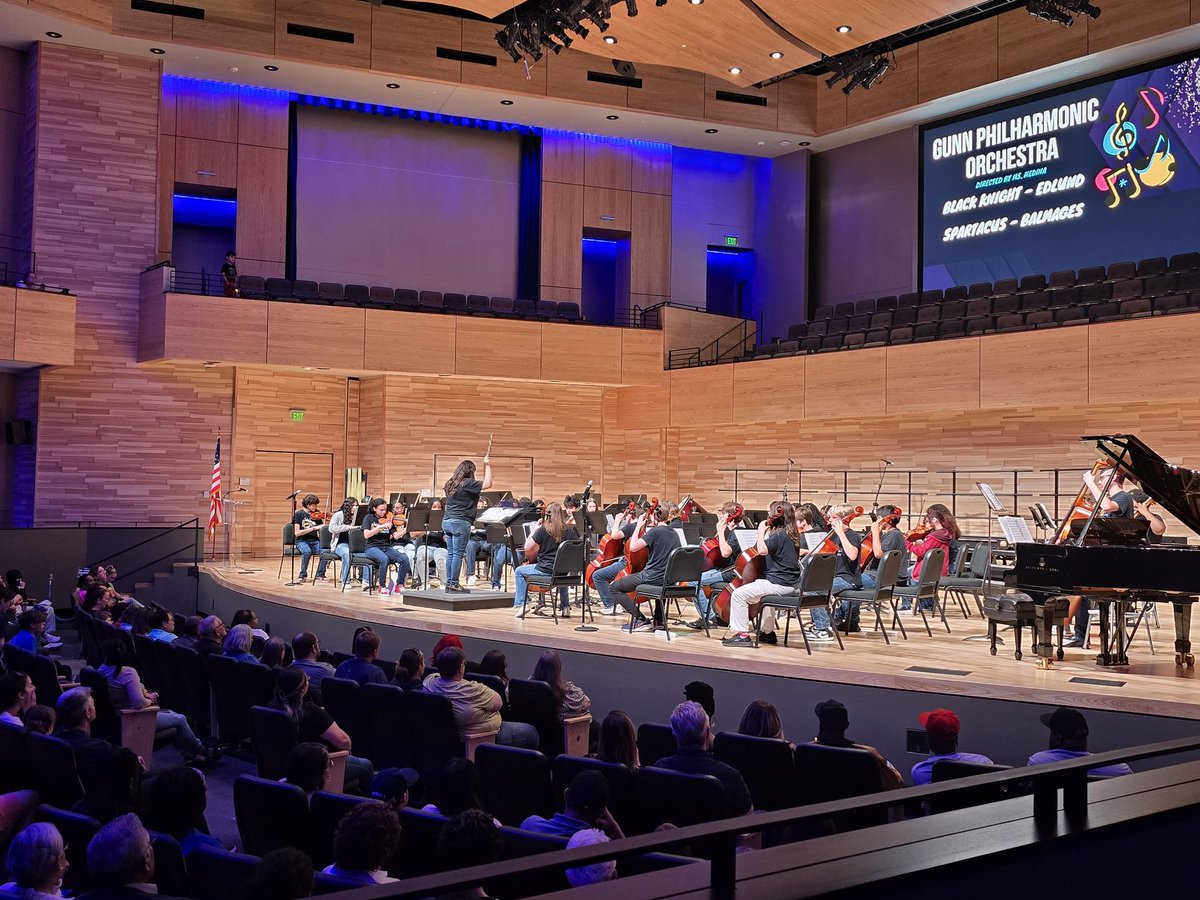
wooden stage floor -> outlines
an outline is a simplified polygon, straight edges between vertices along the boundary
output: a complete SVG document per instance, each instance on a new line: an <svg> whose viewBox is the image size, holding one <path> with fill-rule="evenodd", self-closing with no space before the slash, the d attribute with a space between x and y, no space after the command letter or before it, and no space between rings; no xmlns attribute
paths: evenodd
<svg viewBox="0 0 1200 900"><path fill-rule="evenodd" d="M556 626L551 618L514 619L510 609L444 611L406 607L398 596L370 596L355 588L342 593L334 583L288 587L276 575L279 559L246 560L235 570L219 564L202 565L202 570L220 584L245 596L318 613L424 631L625 658L834 683L1032 703L1070 706L1200 720L1200 674L1174 664L1173 627L1168 609L1160 612L1161 626L1151 629L1156 654L1151 654L1144 631L1139 632L1129 652L1131 664L1121 668L1096 666L1094 650L1065 649L1065 658L1048 670L1037 669L1028 631L1023 636L1023 660L1013 660L1013 637L1009 633L993 658L986 641L963 641L964 637L986 633L986 622L976 616L964 620L958 612L948 616L952 634L933 621L933 637L927 635L919 617L903 619L910 638L906 641L895 634L889 647L880 633L868 631L846 636L844 653L836 644L814 644L812 656L807 655L793 619L789 648L780 645L755 648L723 648L716 631L711 638L680 626L672 629L671 640L647 634L628 635L619 630L626 618L595 615L596 632L576 632L578 610Z"/></svg>

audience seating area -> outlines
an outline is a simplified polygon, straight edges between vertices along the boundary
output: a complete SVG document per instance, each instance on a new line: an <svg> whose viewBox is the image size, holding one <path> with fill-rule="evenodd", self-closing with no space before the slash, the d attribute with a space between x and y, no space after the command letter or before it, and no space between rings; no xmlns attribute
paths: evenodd
<svg viewBox="0 0 1200 900"><path fill-rule="evenodd" d="M571 323L583 321L578 302L519 299L481 295L351 284L238 275L238 293L245 298L280 300L326 305L503 318L528 319Z"/></svg>
<svg viewBox="0 0 1200 900"><path fill-rule="evenodd" d="M810 322L791 325L786 337L761 345L745 358L780 357L831 350L853 349L1104 322L1196 311L1200 310L1200 253L1187 253L1168 258L1162 257L1054 273L973 285L817 306Z"/></svg>

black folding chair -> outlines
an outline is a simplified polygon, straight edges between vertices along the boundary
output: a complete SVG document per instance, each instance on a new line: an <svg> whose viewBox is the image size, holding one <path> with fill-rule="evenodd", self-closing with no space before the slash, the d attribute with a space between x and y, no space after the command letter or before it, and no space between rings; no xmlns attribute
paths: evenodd
<svg viewBox="0 0 1200 900"><path fill-rule="evenodd" d="M704 564L704 553L700 547L681 546L672 550L668 558L662 584L640 584L634 592L635 602L638 597L644 597L654 602L653 622L662 624L670 640L670 631L666 626L666 606L670 600L694 600ZM706 616L704 622L706 636L709 630ZM631 615L631 635L633 619Z"/></svg>
<svg viewBox="0 0 1200 900"><path fill-rule="evenodd" d="M558 599L555 593L558 588L582 587L586 564L585 545L583 540L568 540L559 544L555 554L553 569L549 574L538 572L526 578L527 586L536 587L551 593L551 607L554 623L558 624ZM520 618L525 618L529 595L528 589L523 602ZM590 605L583 612L591 616Z"/></svg>
<svg viewBox="0 0 1200 900"><path fill-rule="evenodd" d="M786 594L763 596L763 610L769 607L785 612L784 646L787 647L791 616L795 614L801 625L800 631L808 654L812 653L808 637L801 620L801 609L824 608L831 617L833 581L836 573L836 553L816 554L806 559L799 584L793 592ZM755 646L759 642L761 635L761 611L755 622ZM835 629L835 636L841 649L845 649L841 637Z"/></svg>

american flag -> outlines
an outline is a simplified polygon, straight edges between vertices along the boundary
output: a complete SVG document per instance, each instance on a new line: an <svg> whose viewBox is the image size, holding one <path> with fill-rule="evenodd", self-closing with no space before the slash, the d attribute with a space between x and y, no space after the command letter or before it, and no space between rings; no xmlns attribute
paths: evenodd
<svg viewBox="0 0 1200 900"><path fill-rule="evenodd" d="M214 537L217 529L222 522L223 513L221 497L220 437L216 443L210 490L210 507L207 531L210 539Z"/></svg>

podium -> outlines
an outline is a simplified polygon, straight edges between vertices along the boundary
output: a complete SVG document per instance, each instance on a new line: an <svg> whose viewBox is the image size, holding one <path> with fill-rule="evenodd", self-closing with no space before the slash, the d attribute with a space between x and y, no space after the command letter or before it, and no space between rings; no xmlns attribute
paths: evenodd
<svg viewBox="0 0 1200 900"><path fill-rule="evenodd" d="M222 500L226 541L226 559L223 567L227 569L242 569L240 561L243 552L242 541L242 535L239 529L239 524L244 515L249 516L254 503L253 499L234 499L227 497Z"/></svg>

